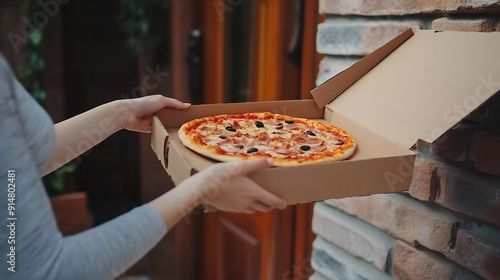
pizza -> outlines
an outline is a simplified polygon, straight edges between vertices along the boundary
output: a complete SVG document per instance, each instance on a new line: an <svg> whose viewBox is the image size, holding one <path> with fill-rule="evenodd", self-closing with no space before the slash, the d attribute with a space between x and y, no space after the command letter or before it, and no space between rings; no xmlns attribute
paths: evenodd
<svg viewBox="0 0 500 280"><path fill-rule="evenodd" d="M337 127L318 121L303 118L299 118L267 112L260 113L229 114L199 118L189 121L182 125L178 132L178 136L184 146L202 155L218 161L230 161L243 159L264 158L272 158L275 166L289 166L330 161L335 161L347 159L353 154L356 148L356 141L345 131Z"/></svg>

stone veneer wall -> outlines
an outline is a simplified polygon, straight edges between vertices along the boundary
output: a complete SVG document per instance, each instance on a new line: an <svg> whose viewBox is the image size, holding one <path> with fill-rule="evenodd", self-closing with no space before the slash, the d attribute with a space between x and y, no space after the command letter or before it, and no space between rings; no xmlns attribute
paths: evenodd
<svg viewBox="0 0 500 280"><path fill-rule="evenodd" d="M385 194L325 201L315 205L312 228L317 235L313 245L312 265L316 272L309 278L314 280L333 279L500 279L500 94L496 94L476 111L468 116L434 143L419 150L410 191L406 193ZM380 46L388 40L407 28L464 31L491 32L500 31L500 1L481 0L319 0L320 12L327 18L318 26L317 51L326 55L320 65L317 83L321 83ZM484 83L500 83L500 77L492 77Z"/></svg>

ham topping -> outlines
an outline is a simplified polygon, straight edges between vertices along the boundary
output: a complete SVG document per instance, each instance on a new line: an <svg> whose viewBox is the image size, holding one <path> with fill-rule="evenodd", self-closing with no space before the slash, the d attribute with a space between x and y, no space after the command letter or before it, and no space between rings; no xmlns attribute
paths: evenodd
<svg viewBox="0 0 500 280"><path fill-rule="evenodd" d="M327 145L326 144L322 144L318 146L311 146L311 149L315 152L321 152L327 149Z"/></svg>
<svg viewBox="0 0 500 280"><path fill-rule="evenodd" d="M239 129L244 128L235 120L234 119L232 127L236 129Z"/></svg>
<svg viewBox="0 0 500 280"><path fill-rule="evenodd" d="M265 141L270 139L268 134L265 132L261 132L257 135L257 139L261 141Z"/></svg>

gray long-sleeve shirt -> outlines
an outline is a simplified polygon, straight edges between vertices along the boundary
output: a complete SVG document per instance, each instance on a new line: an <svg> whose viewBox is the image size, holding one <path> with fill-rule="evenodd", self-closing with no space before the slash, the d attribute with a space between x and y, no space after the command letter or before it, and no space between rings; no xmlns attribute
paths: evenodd
<svg viewBox="0 0 500 280"><path fill-rule="evenodd" d="M4 58L0 54L0 279L90 279L94 280L115 278L146 254L164 235L167 229L159 214L146 204L107 223L73 236L63 237L57 227L48 197L45 191L41 178L45 166L48 162L54 146L55 137L52 121L42 108L38 105L14 77Z"/></svg>

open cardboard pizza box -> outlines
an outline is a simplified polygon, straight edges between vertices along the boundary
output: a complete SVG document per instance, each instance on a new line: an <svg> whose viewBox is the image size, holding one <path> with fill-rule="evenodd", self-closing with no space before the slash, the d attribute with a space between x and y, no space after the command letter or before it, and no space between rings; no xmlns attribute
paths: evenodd
<svg viewBox="0 0 500 280"><path fill-rule="evenodd" d="M488 33L419 31L415 34L409 29L344 71L312 90L313 100L304 100L223 104L195 105L186 110L163 109L155 114L152 135L152 148L174 182L178 184L196 172L202 170L215 162L184 147L178 138L177 131L180 126L191 119L219 114L267 111L301 117L324 120L344 129L357 140L358 146L353 156L347 160L334 162L288 167L275 167L250 174L251 178L269 191L286 199L289 204L303 203L328 199L408 190L411 181L416 150L415 145L419 139L432 142L500 90L500 32Z"/></svg>

